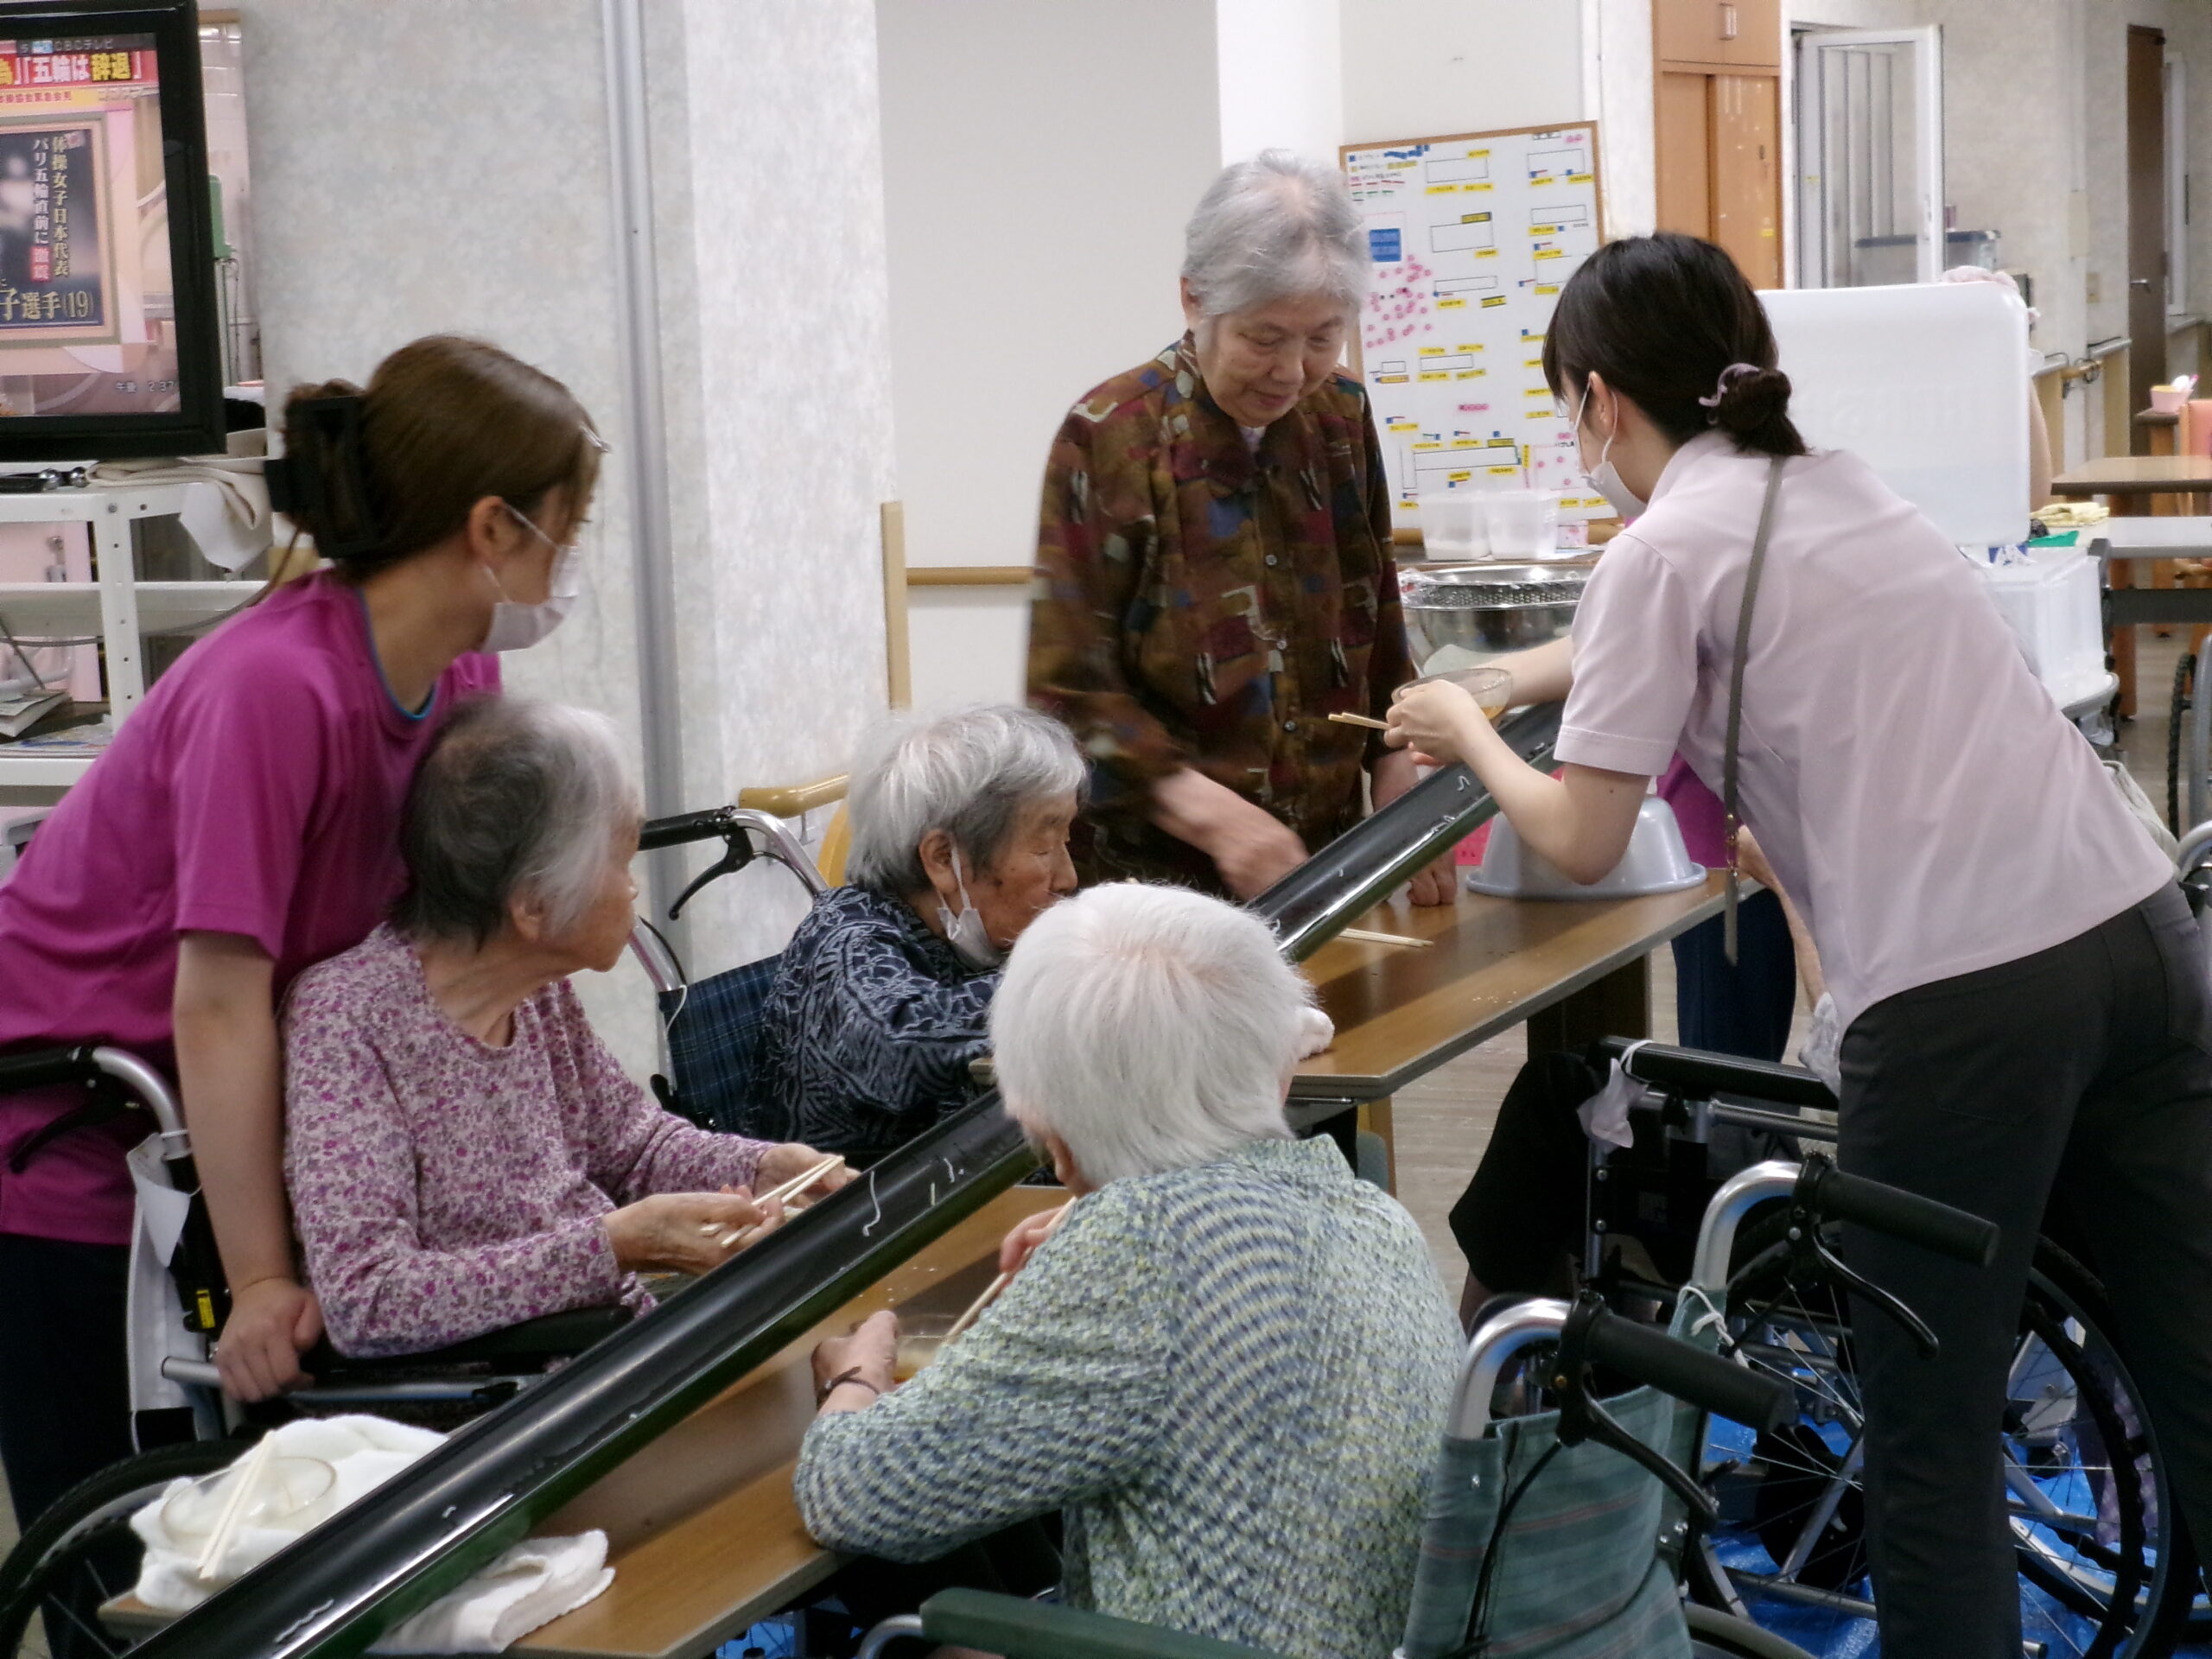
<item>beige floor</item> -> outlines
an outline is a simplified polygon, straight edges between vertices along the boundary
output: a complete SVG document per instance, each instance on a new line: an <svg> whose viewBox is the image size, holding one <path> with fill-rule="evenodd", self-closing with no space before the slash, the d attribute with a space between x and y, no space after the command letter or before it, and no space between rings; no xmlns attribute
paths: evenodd
<svg viewBox="0 0 2212 1659"><path fill-rule="evenodd" d="M1398 1195L1420 1223L1455 1306L1465 1275L1465 1263L1447 1230L1446 1216L1468 1182L1487 1142L1500 1099L1526 1057L1523 1036L1516 1030L1448 1064L1395 1098ZM2139 683L2143 690L2139 718L2123 728L2121 746L2133 773L2163 812L2168 696L2173 669L2184 641L2155 639L2146 631L2141 641ZM1662 950L1654 957L1652 1033L1670 1039L1675 1025L1671 952ZM13 1541L16 1529L0 1489L0 1549Z"/></svg>

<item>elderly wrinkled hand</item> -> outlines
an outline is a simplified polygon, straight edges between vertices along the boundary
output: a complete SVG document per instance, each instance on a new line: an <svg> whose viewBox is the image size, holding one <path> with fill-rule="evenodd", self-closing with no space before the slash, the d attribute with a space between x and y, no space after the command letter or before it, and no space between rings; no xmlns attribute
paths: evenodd
<svg viewBox="0 0 2212 1659"><path fill-rule="evenodd" d="M811 1359L817 1396L823 1396L832 1383L850 1373L879 1397L892 1389L899 1332L897 1316L887 1309L871 1315L842 1338L832 1338L817 1344ZM847 1389L821 1399L821 1408L826 1412L855 1408L868 1402L866 1389Z"/></svg>
<svg viewBox="0 0 2212 1659"><path fill-rule="evenodd" d="M773 1147L761 1156L755 1183L763 1191L777 1187L799 1177L823 1162L826 1155L803 1143L784 1143ZM855 1171L842 1161L792 1195L791 1208L803 1208L836 1192L855 1179Z"/></svg>
<svg viewBox="0 0 2212 1659"><path fill-rule="evenodd" d="M1405 748L1426 764L1448 764L1465 759L1479 732L1491 730L1491 723L1471 695L1455 683L1439 679L1416 682L1397 690L1390 707L1383 741L1394 748Z"/></svg>
<svg viewBox="0 0 2212 1659"><path fill-rule="evenodd" d="M783 1205L773 1200L760 1204L742 1187L728 1193L659 1193L608 1213L601 1220L619 1267L625 1271L671 1271L693 1274L704 1274L775 1229L784 1218Z"/></svg>

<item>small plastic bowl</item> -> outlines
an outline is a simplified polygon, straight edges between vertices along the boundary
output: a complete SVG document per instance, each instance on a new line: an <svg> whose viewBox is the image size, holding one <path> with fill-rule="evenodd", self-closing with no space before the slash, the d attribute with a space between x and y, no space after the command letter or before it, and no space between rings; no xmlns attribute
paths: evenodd
<svg viewBox="0 0 2212 1659"><path fill-rule="evenodd" d="M893 1370L893 1382L904 1383L935 1362L956 1321L951 1315L931 1314L901 1317Z"/></svg>

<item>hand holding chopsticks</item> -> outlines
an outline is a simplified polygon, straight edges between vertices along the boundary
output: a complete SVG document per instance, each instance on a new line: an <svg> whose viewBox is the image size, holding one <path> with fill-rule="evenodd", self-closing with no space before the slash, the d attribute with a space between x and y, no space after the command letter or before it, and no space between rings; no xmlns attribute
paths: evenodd
<svg viewBox="0 0 2212 1659"><path fill-rule="evenodd" d="M844 1164L842 1156L833 1154L825 1158L801 1173L759 1195L753 1201L765 1211L772 1205L783 1206ZM746 1227L722 1230L718 1242L722 1249L736 1249L750 1242L782 1217L779 1216ZM718 1230L712 1225L702 1228L706 1233Z"/></svg>
<svg viewBox="0 0 2212 1659"><path fill-rule="evenodd" d="M969 1328L993 1300L1004 1291L1036 1249L1056 1231L1072 1207L1073 1199L1053 1211L1029 1217L1010 1235L1001 1252L1003 1262L1011 1253L1014 1258L957 1319L944 1339L948 1344Z"/></svg>

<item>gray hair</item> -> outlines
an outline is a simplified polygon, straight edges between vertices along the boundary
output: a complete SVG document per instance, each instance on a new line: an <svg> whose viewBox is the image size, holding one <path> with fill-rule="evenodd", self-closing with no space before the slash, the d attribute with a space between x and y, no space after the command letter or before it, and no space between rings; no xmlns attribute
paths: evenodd
<svg viewBox="0 0 2212 1659"><path fill-rule="evenodd" d="M1058 801L1082 787L1085 766L1066 728L1046 714L1015 705L991 704L935 715L894 714L868 733L852 765L849 801L851 837L846 868L852 884L888 894L906 894L929 885L918 844L932 830L945 830L971 871L992 869L1024 810Z"/></svg>
<svg viewBox="0 0 2212 1659"><path fill-rule="evenodd" d="M1186 227L1183 276L1189 283L1205 317L1245 311L1287 297L1320 296L1335 302L1348 311L1357 310L1369 290L1370 267L1360 217L1340 171L1282 149L1269 149L1225 168L1203 196Z"/></svg>
<svg viewBox="0 0 2212 1659"><path fill-rule="evenodd" d="M612 839L641 815L640 796L624 764L616 728L605 715L573 707L505 697L486 697L461 706L416 772L403 820L400 842L410 886L393 912L398 929L417 941L469 942L480 947L509 925L511 902L527 891L545 906L548 927L557 934L580 919L597 893Z"/></svg>
<svg viewBox="0 0 2212 1659"><path fill-rule="evenodd" d="M1014 944L988 1016L997 1075L1008 1109L1031 1133L1049 1130L1063 1139L1093 1185L1201 1164L1255 1141L1289 1137L1281 1106L1284 1077L1294 1060L1311 993L1301 976L1283 960L1271 931L1247 911L1178 887L1120 882L1093 888L1045 911Z"/></svg>

